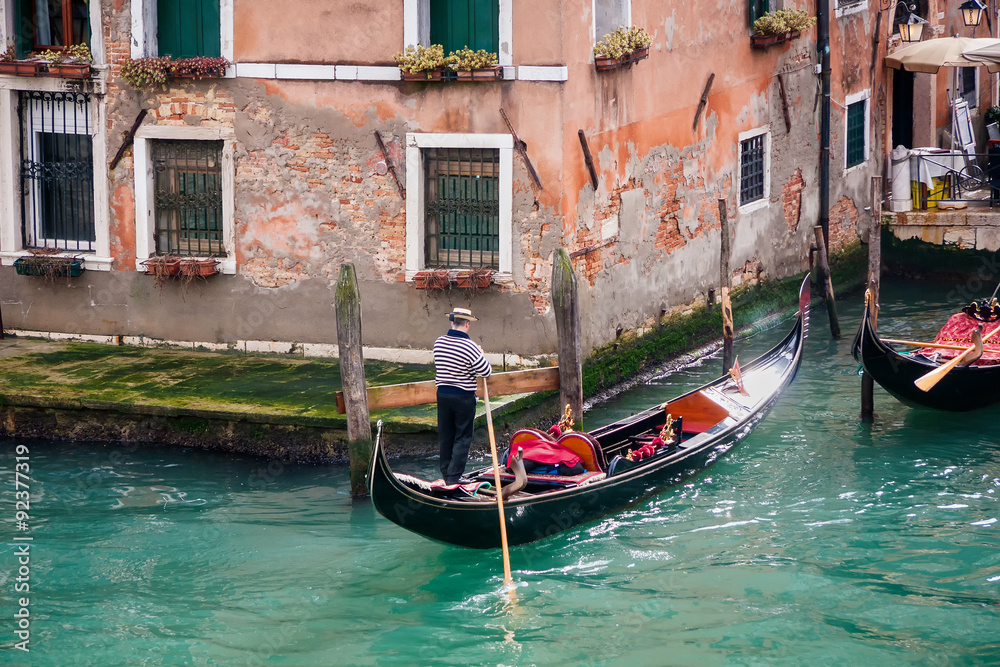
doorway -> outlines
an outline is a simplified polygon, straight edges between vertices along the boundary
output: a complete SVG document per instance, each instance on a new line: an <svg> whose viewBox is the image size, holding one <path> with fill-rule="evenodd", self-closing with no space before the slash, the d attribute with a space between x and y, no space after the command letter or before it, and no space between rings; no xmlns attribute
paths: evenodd
<svg viewBox="0 0 1000 667"><path fill-rule="evenodd" d="M914 74L901 69L893 70L892 129L892 148L902 145L908 148L913 148L913 109L914 87Z"/></svg>

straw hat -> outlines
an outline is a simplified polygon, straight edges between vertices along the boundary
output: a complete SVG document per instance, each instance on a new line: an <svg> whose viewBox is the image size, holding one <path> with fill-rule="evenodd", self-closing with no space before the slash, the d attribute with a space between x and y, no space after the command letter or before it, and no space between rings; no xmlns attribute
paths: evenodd
<svg viewBox="0 0 1000 667"><path fill-rule="evenodd" d="M478 318L474 317L470 309L460 308L456 307L449 315L449 319L453 321L461 319L463 320L478 321Z"/></svg>

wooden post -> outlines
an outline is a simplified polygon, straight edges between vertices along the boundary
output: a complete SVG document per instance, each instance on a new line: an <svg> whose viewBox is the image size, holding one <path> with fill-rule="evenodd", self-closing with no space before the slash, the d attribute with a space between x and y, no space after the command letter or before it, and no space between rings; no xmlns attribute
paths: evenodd
<svg viewBox="0 0 1000 667"><path fill-rule="evenodd" d="M337 286L335 307L336 311L340 369L347 419L348 447L352 495L356 497L366 495L365 475L371 462L372 448L372 436L362 349L361 300L354 264L342 263Z"/></svg>
<svg viewBox="0 0 1000 667"><path fill-rule="evenodd" d="M880 278L881 205L882 199L882 183L880 177L872 177L872 209L873 218L869 228L868 243L868 289L870 294L867 307L870 308L872 324L877 327L878 301ZM874 422L874 382L869 373L863 373L862 378L861 417L863 422Z"/></svg>
<svg viewBox="0 0 1000 667"><path fill-rule="evenodd" d="M817 280L824 291L824 298L826 302L830 323L832 338L840 339L841 333L836 308L833 286L828 262L827 251L824 239L823 230L821 226L814 227L818 260Z"/></svg>
<svg viewBox="0 0 1000 667"><path fill-rule="evenodd" d="M582 347L580 331L580 321L579 302L576 277L570 259L569 254L565 248L559 248L554 252L551 294L557 329L559 378L560 386L560 407L570 404L572 416L578 429L582 428L582 409L583 401L582 378Z"/></svg>
<svg viewBox="0 0 1000 667"><path fill-rule="evenodd" d="M727 200L720 197L718 201L720 224L721 245L720 264L720 292L723 329L723 374L727 374L733 363L733 343L734 329L730 293L731 280L730 263L730 247L729 230L727 214Z"/></svg>

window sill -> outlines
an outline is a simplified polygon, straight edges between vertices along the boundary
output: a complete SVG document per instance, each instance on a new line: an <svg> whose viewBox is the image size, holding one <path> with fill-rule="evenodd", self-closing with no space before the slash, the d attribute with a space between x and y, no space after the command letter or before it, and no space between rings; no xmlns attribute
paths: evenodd
<svg viewBox="0 0 1000 667"><path fill-rule="evenodd" d="M740 205L737 211L741 214L746 214L751 213L769 206L769 198L766 196L745 204Z"/></svg>
<svg viewBox="0 0 1000 667"><path fill-rule="evenodd" d="M241 62L234 64L234 77L241 78L291 80L335 80L381 82L402 80L402 74L397 66L314 64L248 63ZM529 65L515 66L501 65L503 80L508 81L564 82L568 80L568 66L543 66Z"/></svg>
<svg viewBox="0 0 1000 667"><path fill-rule="evenodd" d="M855 165L846 168L842 171L843 176L847 176L857 171L863 170L868 164L869 160L866 158L865 160Z"/></svg>
<svg viewBox="0 0 1000 667"><path fill-rule="evenodd" d="M514 281L511 273L504 273L493 271L491 275L491 285L498 285L513 284ZM404 283L412 283L416 282L416 275L433 269L422 269L415 271L405 271ZM459 271L463 271L465 269L453 269L449 271L452 288L455 286L456 277Z"/></svg>
<svg viewBox="0 0 1000 667"><path fill-rule="evenodd" d="M113 258L107 257L102 257L82 252L67 251L56 254L55 257L78 257L84 260L84 264L83 268L88 271L100 271L107 272L111 270L113 262ZM5 266L13 266L15 261L20 258L34 256L26 251L16 251L14 252L4 252L0 253L0 265Z"/></svg>

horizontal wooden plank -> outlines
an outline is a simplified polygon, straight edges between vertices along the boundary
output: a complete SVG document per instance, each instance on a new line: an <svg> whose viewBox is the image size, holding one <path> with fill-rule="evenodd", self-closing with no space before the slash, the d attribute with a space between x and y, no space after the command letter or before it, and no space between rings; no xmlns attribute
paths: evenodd
<svg viewBox="0 0 1000 667"><path fill-rule="evenodd" d="M490 396L498 396L554 390L559 390L559 378L558 367L495 373L489 379ZM371 411L433 403L436 403L436 389L434 381L419 382L374 387L368 388L368 404ZM336 392L338 414L344 414L344 405L343 392ZM482 397L482 380L481 378L477 395Z"/></svg>

